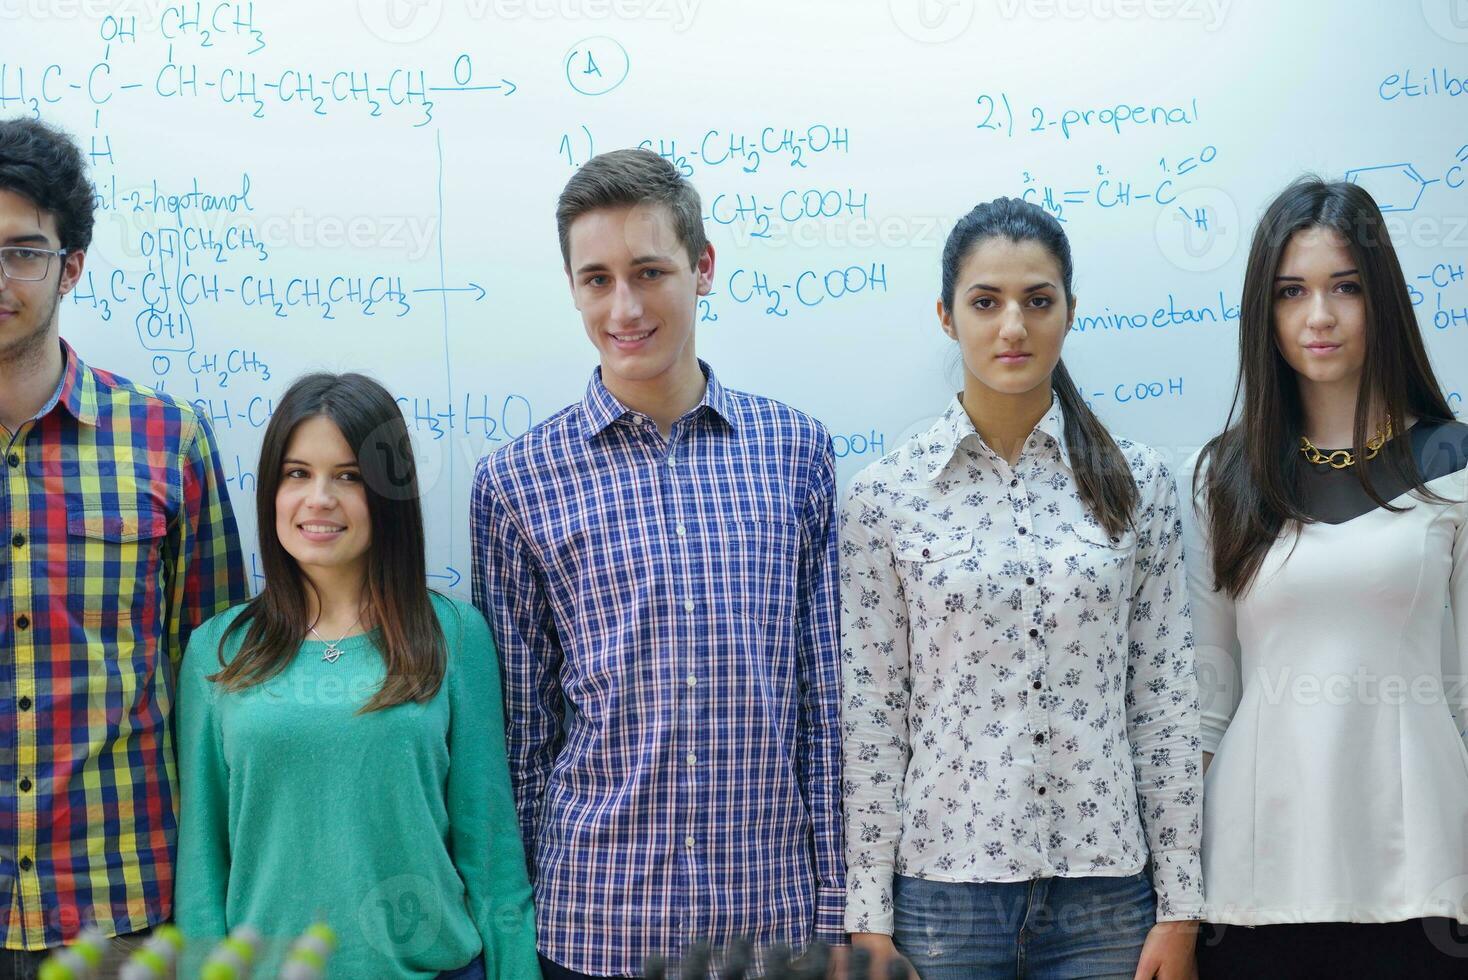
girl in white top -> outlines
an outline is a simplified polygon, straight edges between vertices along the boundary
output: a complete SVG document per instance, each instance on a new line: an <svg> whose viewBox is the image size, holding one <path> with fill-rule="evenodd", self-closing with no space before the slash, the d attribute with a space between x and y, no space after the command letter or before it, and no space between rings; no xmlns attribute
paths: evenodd
<svg viewBox="0 0 1468 980"><path fill-rule="evenodd" d="M1209 923L1198 950L1203 977L1468 976L1468 945L1455 937L1454 921L1468 923L1468 751L1462 739L1468 599L1468 427L1454 421L1429 364L1404 280L1378 208L1361 187L1310 178L1292 185L1266 210L1253 241L1243 290L1239 387L1230 426L1204 448L1194 481L1197 509L1187 522L1189 579L1198 648L1206 774L1204 860Z"/></svg>
<svg viewBox="0 0 1468 980"><path fill-rule="evenodd" d="M1111 436L1089 411L1059 358L1075 312L1070 248L1059 223L1037 206L1004 197L976 208L958 223L945 246L939 320L963 352L964 387L936 424L857 476L840 517L842 615L844 790L848 864L847 923L855 944L872 952L882 977L900 953L924 980L1073 977L1180 980L1193 976L1194 923L1203 908L1199 863L1201 767L1194 667L1176 489L1157 452Z"/></svg>

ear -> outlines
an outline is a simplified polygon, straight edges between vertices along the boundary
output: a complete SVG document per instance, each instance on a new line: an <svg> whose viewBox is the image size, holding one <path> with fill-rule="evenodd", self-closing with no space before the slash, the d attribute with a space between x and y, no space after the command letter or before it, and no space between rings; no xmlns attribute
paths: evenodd
<svg viewBox="0 0 1468 980"><path fill-rule="evenodd" d="M1069 296L1067 301L1068 305L1066 324L1065 330L1068 335L1073 326L1077 307L1077 299L1073 294Z"/></svg>
<svg viewBox="0 0 1468 980"><path fill-rule="evenodd" d="M59 295L66 295L75 287L82 273L85 260L85 250L78 249L67 253L64 258L59 283Z"/></svg>
<svg viewBox="0 0 1468 980"><path fill-rule="evenodd" d="M694 267L696 282L697 295L703 296L709 294L712 290L715 268L715 252L712 244L706 244L705 248Z"/></svg>
<svg viewBox="0 0 1468 980"><path fill-rule="evenodd" d="M941 298L936 301L936 310L943 332L952 339L958 341L956 330L951 313Z"/></svg>
<svg viewBox="0 0 1468 980"><path fill-rule="evenodd" d="M564 270L569 291L573 300L573 305L579 312L580 308L579 299L577 293L573 276L569 266L566 266Z"/></svg>

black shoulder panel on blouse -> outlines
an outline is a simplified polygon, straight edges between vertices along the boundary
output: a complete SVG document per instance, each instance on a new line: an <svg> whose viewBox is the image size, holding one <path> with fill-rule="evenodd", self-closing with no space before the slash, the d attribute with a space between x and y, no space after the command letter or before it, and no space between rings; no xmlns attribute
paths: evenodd
<svg viewBox="0 0 1468 980"><path fill-rule="evenodd" d="M1379 507L1361 486L1353 467L1336 470L1325 464L1312 466L1307 464L1301 471L1304 510L1317 520L1339 525ZM1468 468L1468 426L1461 422L1421 419L1409 431L1412 450L1425 484ZM1384 500L1391 501L1408 491L1409 485L1390 465L1383 455L1356 465L1366 466L1376 492Z"/></svg>

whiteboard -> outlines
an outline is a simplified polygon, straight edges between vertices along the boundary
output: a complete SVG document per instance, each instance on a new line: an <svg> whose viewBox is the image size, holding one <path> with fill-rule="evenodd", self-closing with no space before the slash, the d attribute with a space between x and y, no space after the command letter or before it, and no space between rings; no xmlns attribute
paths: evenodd
<svg viewBox="0 0 1468 980"><path fill-rule="evenodd" d="M65 126L90 154L101 208L83 282L63 307L61 331L87 361L194 402L212 419L255 582L254 469L269 408L293 377L313 369L368 371L401 398L421 464L433 586L468 593L468 490L475 460L582 395L596 358L566 289L552 213L564 180L594 152L643 144L669 157L699 188L717 257L715 291L700 308L697 347L726 384L779 398L825 421L834 436L841 482L935 418L960 384L957 354L934 317L943 236L974 203L1006 193L1036 200L1063 220L1074 245L1079 316L1064 358L1106 424L1180 462L1222 426L1236 373L1238 297L1251 228L1268 199L1303 170L1366 185L1388 213L1435 365L1457 411L1468 375L1468 2L1402 0L1351 5L1222 0L372 0L301 3L0 0L0 113L37 115Z"/></svg>

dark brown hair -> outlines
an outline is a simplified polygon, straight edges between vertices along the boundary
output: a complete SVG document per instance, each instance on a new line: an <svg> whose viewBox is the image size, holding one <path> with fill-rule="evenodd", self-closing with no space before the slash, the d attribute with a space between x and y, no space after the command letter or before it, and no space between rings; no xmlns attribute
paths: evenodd
<svg viewBox="0 0 1468 980"><path fill-rule="evenodd" d="M446 661L445 642L426 587L425 543L414 457L405 422L395 400L380 384L364 375L315 373L296 380L281 399L265 431L257 476L257 526L265 586L231 623L220 643L219 658L223 666L225 640L241 628L246 632L236 657L211 678L234 692L265 681L279 673L295 657L307 633L308 581L276 535L276 496L290 439L299 424L316 416L330 419L355 451L365 489L371 536L368 558L366 623L373 624L382 631L378 646L386 666L381 690L360 710L365 713L407 702L430 700L441 687Z"/></svg>
<svg viewBox="0 0 1468 980"><path fill-rule="evenodd" d="M566 268L570 268L569 229L576 218L594 210L652 204L665 206L670 212L674 228L689 257L691 267L696 266L708 243L703 224L700 196L691 183L681 176L673 164L652 151L643 149L621 149L597 155L581 167L566 184L557 201L556 216L560 246Z"/></svg>
<svg viewBox="0 0 1468 980"><path fill-rule="evenodd" d="M1063 363L1058 361L1051 378L1052 389L1063 410L1066 441L1082 502L1109 534L1120 535L1131 523L1140 495L1130 467L1110 434L1086 404ZM1033 241L1045 248L1058 265L1068 308L1073 308L1073 260L1068 239L1058 221L1042 208L1016 198L1002 197L975 207L956 224L946 240L942 260L941 299L946 310L952 315L956 283L963 263L974 249L987 240L1003 237L1013 242Z"/></svg>
<svg viewBox="0 0 1468 980"><path fill-rule="evenodd" d="M1304 461L1299 451L1303 414L1297 376L1276 346L1274 314L1275 281L1285 248L1296 233L1313 228L1335 230L1345 241L1360 276L1365 306L1365 359L1358 387L1352 446L1360 459L1372 404L1381 405L1399 427L1409 415L1450 421L1453 417L1427 357L1405 281L1380 210L1367 191L1356 185L1307 176L1291 184L1267 207L1254 234L1246 268L1240 311L1239 375L1226 429L1204 447L1193 483L1206 480L1209 530L1216 587L1237 598L1255 577L1266 554L1288 522L1310 523L1312 518L1301 510L1300 483ZM1426 489L1407 438L1393 438L1382 449L1383 458L1411 488L1428 498L1440 499ZM1396 511L1374 489L1366 466L1353 468L1366 493L1376 504Z"/></svg>
<svg viewBox="0 0 1468 980"><path fill-rule="evenodd" d="M94 223L94 195L80 147L66 133L47 123L30 119L13 118L0 120L0 190L12 192L32 202L39 210L55 216L60 246L70 251L84 250L90 245Z"/></svg>

